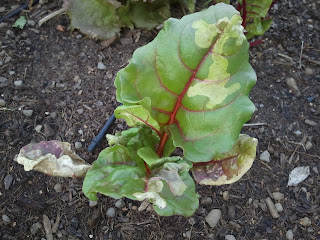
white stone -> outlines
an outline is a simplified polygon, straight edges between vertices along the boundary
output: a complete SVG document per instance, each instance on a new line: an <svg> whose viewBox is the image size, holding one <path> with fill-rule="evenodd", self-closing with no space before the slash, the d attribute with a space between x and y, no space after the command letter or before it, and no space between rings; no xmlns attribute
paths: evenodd
<svg viewBox="0 0 320 240"><path fill-rule="evenodd" d="M31 117L33 113L33 110L24 110L22 111L23 115L25 115L27 117Z"/></svg>
<svg viewBox="0 0 320 240"><path fill-rule="evenodd" d="M123 208L125 206L125 202L121 199L120 199L115 203L115 207L119 209Z"/></svg>
<svg viewBox="0 0 320 240"><path fill-rule="evenodd" d="M98 66L97 66L99 70L106 70L107 68L102 62L98 62Z"/></svg>
<svg viewBox="0 0 320 240"><path fill-rule="evenodd" d="M2 99L0 99L0 107L4 107L6 104L6 102Z"/></svg>
<svg viewBox="0 0 320 240"><path fill-rule="evenodd" d="M313 75L313 70L312 69L307 67L305 70L305 74L308 75Z"/></svg>
<svg viewBox="0 0 320 240"><path fill-rule="evenodd" d="M111 207L113 208L109 208L107 211L106 215L111 218L115 217L116 213L116 212L115 208Z"/></svg>
<svg viewBox="0 0 320 240"><path fill-rule="evenodd" d="M311 126L317 127L315 126L319 125L314 121L307 119L305 121L306 125L307 124Z"/></svg>
<svg viewBox="0 0 320 240"><path fill-rule="evenodd" d="M225 240L236 240L236 238L232 235L226 235L225 238Z"/></svg>
<svg viewBox="0 0 320 240"><path fill-rule="evenodd" d="M42 228L42 224L40 222L36 222L38 223L34 223L30 228L30 231L32 235L36 235L41 228Z"/></svg>
<svg viewBox="0 0 320 240"><path fill-rule="evenodd" d="M311 142L309 140L305 145L306 150L310 150L312 147L313 146Z"/></svg>
<svg viewBox="0 0 320 240"><path fill-rule="evenodd" d="M206 204L211 204L212 202L212 198L207 196L207 197L202 198L201 200L201 204L205 205Z"/></svg>
<svg viewBox="0 0 320 240"><path fill-rule="evenodd" d="M39 133L40 131L41 133L42 125L38 125L35 127L35 131Z"/></svg>
<svg viewBox="0 0 320 240"><path fill-rule="evenodd" d="M75 142L75 148L78 149L82 148L82 143L80 142Z"/></svg>
<svg viewBox="0 0 320 240"><path fill-rule="evenodd" d="M260 160L267 162L270 162L270 153L266 150L260 154Z"/></svg>
<svg viewBox="0 0 320 240"><path fill-rule="evenodd" d="M224 191L222 195L224 200L227 201L229 200L229 192L228 191Z"/></svg>
<svg viewBox="0 0 320 240"><path fill-rule="evenodd" d="M273 192L272 195L273 193L273 197L276 201L280 201L284 199L284 194L280 192Z"/></svg>
<svg viewBox="0 0 320 240"><path fill-rule="evenodd" d="M297 136L301 136L302 132L299 130L298 130L293 133Z"/></svg>
<svg viewBox="0 0 320 240"><path fill-rule="evenodd" d="M2 216L2 220L7 223L10 223L10 219L7 215L3 214Z"/></svg>
<svg viewBox="0 0 320 240"><path fill-rule="evenodd" d="M292 230L290 230L292 229L288 230L286 234L286 238L289 240L293 240L294 239L294 235Z"/></svg>
<svg viewBox="0 0 320 240"><path fill-rule="evenodd" d="M62 185L59 183L58 183L54 185L54 190L57 192L61 192L62 190Z"/></svg>
<svg viewBox="0 0 320 240"><path fill-rule="evenodd" d="M83 108L80 108L76 110L78 114L81 114L79 115L83 114L84 110Z"/></svg>
<svg viewBox="0 0 320 240"><path fill-rule="evenodd" d="M95 201L89 200L89 207L92 207L97 206L98 202L99 201Z"/></svg>
<svg viewBox="0 0 320 240"><path fill-rule="evenodd" d="M23 81L21 80L16 80L15 82L14 80L14 85L17 87L19 87L23 85Z"/></svg>
<svg viewBox="0 0 320 240"><path fill-rule="evenodd" d="M283 212L284 208L283 210L283 207L281 203L276 203L275 206L278 212Z"/></svg>
<svg viewBox="0 0 320 240"><path fill-rule="evenodd" d="M213 209L213 211L212 209L208 215L207 215L205 219L206 221L210 226L210 227L214 228L218 223L221 217L221 210L219 209Z"/></svg>
<svg viewBox="0 0 320 240"><path fill-rule="evenodd" d="M304 226L310 226L312 223L310 219L307 217L302 218L300 220L300 224Z"/></svg>

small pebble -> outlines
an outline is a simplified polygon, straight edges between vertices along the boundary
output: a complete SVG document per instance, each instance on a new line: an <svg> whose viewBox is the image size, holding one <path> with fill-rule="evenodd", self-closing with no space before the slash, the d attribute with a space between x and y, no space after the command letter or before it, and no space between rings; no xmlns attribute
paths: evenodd
<svg viewBox="0 0 320 240"><path fill-rule="evenodd" d="M4 61L5 63L9 63L11 59L11 57L9 56L7 57L6 57Z"/></svg>
<svg viewBox="0 0 320 240"><path fill-rule="evenodd" d="M189 239L191 238L191 231L187 231L185 234L185 237Z"/></svg>
<svg viewBox="0 0 320 240"><path fill-rule="evenodd" d="M297 136L301 136L302 132L298 130L293 133Z"/></svg>
<svg viewBox="0 0 320 240"><path fill-rule="evenodd" d="M43 125L38 125L35 127L35 131L39 133L41 132L42 126Z"/></svg>
<svg viewBox="0 0 320 240"><path fill-rule="evenodd" d="M106 213L107 217L114 218L116 214L116 212L115 208L112 207L108 209Z"/></svg>
<svg viewBox="0 0 320 240"><path fill-rule="evenodd" d="M124 129L123 125L119 123L118 125L117 123L117 128L121 130Z"/></svg>
<svg viewBox="0 0 320 240"><path fill-rule="evenodd" d="M301 187L301 191L305 192L306 194L308 192L306 187Z"/></svg>
<svg viewBox="0 0 320 240"><path fill-rule="evenodd" d="M312 147L313 146L311 142L309 140L305 145L306 150L310 150Z"/></svg>
<svg viewBox="0 0 320 240"><path fill-rule="evenodd" d="M136 209L137 211L138 207L134 205L134 207L133 205L131 209L135 211Z"/></svg>
<svg viewBox="0 0 320 240"><path fill-rule="evenodd" d="M221 217L221 210L219 209L213 209L213 211L212 209L208 215L207 215L205 219L208 224L209 224L211 228L214 228L218 223Z"/></svg>
<svg viewBox="0 0 320 240"><path fill-rule="evenodd" d="M54 185L54 190L59 193L60 192L62 192L62 185L59 183L58 183Z"/></svg>
<svg viewBox="0 0 320 240"><path fill-rule="evenodd" d="M19 87L23 85L23 81L21 80L16 80L15 82L14 80L14 85L17 87Z"/></svg>
<svg viewBox="0 0 320 240"><path fill-rule="evenodd" d="M102 62L98 62L98 64L97 68L100 70L106 70L107 68Z"/></svg>
<svg viewBox="0 0 320 240"><path fill-rule="evenodd" d="M77 39L81 39L83 37L82 34L77 34L76 37Z"/></svg>
<svg viewBox="0 0 320 240"><path fill-rule="evenodd" d="M229 192L228 191L224 191L222 195L224 200L227 201L229 200Z"/></svg>
<svg viewBox="0 0 320 240"><path fill-rule="evenodd" d="M310 102L311 102L316 98L312 96L311 97L307 97L307 101Z"/></svg>
<svg viewBox="0 0 320 240"><path fill-rule="evenodd" d="M42 228L42 224L40 222L36 222L38 223L34 223L30 228L30 231L32 235L36 235L41 228Z"/></svg>
<svg viewBox="0 0 320 240"><path fill-rule="evenodd" d="M92 207L97 206L98 202L99 201L95 201L89 200L89 207Z"/></svg>
<svg viewBox="0 0 320 240"><path fill-rule="evenodd" d="M35 21L31 20L27 20L27 24L31 26L35 26L36 22L35 24Z"/></svg>
<svg viewBox="0 0 320 240"><path fill-rule="evenodd" d="M55 112L50 112L50 115L52 119L56 119L57 115L57 113Z"/></svg>
<svg viewBox="0 0 320 240"><path fill-rule="evenodd" d="M292 230L291 229L287 231L286 234L286 238L289 240L293 240L294 239L294 235Z"/></svg>
<svg viewBox="0 0 320 240"><path fill-rule="evenodd" d="M307 119L305 121L306 125L307 124L311 126L312 126L316 127L317 125L317 123L311 120Z"/></svg>
<svg viewBox="0 0 320 240"><path fill-rule="evenodd" d="M76 110L78 114L81 114L79 115L83 114L84 110L85 109L81 108Z"/></svg>
<svg viewBox="0 0 320 240"><path fill-rule="evenodd" d="M267 162L270 162L270 153L266 150L260 154L260 160Z"/></svg>
<svg viewBox="0 0 320 240"><path fill-rule="evenodd" d="M27 117L31 117L33 113L33 110L24 110L22 111L23 115L25 115Z"/></svg>
<svg viewBox="0 0 320 240"><path fill-rule="evenodd" d="M100 107L104 105L102 101L98 101L94 103L96 106Z"/></svg>
<svg viewBox="0 0 320 240"><path fill-rule="evenodd" d="M63 235L61 231L58 231L56 234L57 238L60 238L58 239L62 238Z"/></svg>
<svg viewBox="0 0 320 240"><path fill-rule="evenodd" d="M274 192L272 193L273 195L273 199L277 200L275 201L280 201L284 199L284 194L280 192Z"/></svg>
<svg viewBox="0 0 320 240"><path fill-rule="evenodd" d="M307 229L308 233L310 233L314 232L314 228L310 227Z"/></svg>
<svg viewBox="0 0 320 240"><path fill-rule="evenodd" d="M9 85L9 81L8 83L7 78L0 76L0 88L3 87L5 87Z"/></svg>
<svg viewBox="0 0 320 240"><path fill-rule="evenodd" d="M305 70L305 74L308 75L313 75L313 70L312 69L307 67Z"/></svg>
<svg viewBox="0 0 320 240"><path fill-rule="evenodd" d="M283 212L284 208L283 210L283 207L281 203L276 203L275 206L278 212Z"/></svg>
<svg viewBox="0 0 320 240"><path fill-rule="evenodd" d="M201 199L201 204L205 205L206 204L211 204L212 202L212 198L210 197L205 197Z"/></svg>
<svg viewBox="0 0 320 240"><path fill-rule="evenodd" d="M0 107L4 107L6 104L6 102L2 99L0 99Z"/></svg>
<svg viewBox="0 0 320 240"><path fill-rule="evenodd" d="M7 215L3 214L2 216L2 220L7 223L10 223L10 219Z"/></svg>
<svg viewBox="0 0 320 240"><path fill-rule="evenodd" d="M310 226L312 222L311 221L308 217L305 217L300 219L300 224L304 226Z"/></svg>
<svg viewBox="0 0 320 240"><path fill-rule="evenodd" d="M301 95L301 94L298 87L296 82L295 79L291 78L287 78L286 81L287 84L296 95Z"/></svg>
<svg viewBox="0 0 320 240"><path fill-rule="evenodd" d="M225 238L225 240L236 240L236 238L232 235L226 235Z"/></svg>
<svg viewBox="0 0 320 240"><path fill-rule="evenodd" d="M6 190L10 190L9 189L13 181L13 178L11 174L8 174L4 179L4 186Z"/></svg>
<svg viewBox="0 0 320 240"><path fill-rule="evenodd" d="M316 166L312 168L312 170L315 174L319 174L319 171L317 167Z"/></svg>
<svg viewBox="0 0 320 240"><path fill-rule="evenodd" d="M120 199L115 203L115 207L119 209L123 208L125 206L125 202L121 199Z"/></svg>
<svg viewBox="0 0 320 240"><path fill-rule="evenodd" d="M78 149L82 148L82 143L80 142L75 142L75 148Z"/></svg>
<svg viewBox="0 0 320 240"><path fill-rule="evenodd" d="M236 231L240 231L241 227L241 225L235 222L231 221L229 221L229 225L235 229Z"/></svg>
<svg viewBox="0 0 320 240"><path fill-rule="evenodd" d="M107 76L108 79L112 79L113 75L112 73L108 73Z"/></svg>

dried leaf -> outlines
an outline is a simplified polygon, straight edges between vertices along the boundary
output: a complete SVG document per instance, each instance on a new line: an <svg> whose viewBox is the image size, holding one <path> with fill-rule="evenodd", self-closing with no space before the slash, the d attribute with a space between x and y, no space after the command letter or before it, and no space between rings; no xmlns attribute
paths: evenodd
<svg viewBox="0 0 320 240"><path fill-rule="evenodd" d="M29 144L22 148L17 158L17 163L24 165L24 170L26 171L35 170L46 174L51 176L72 177L83 177L86 173L91 167L91 165L87 163L81 158L71 150L71 146L68 142L48 141L44 141L35 144L33 143Z"/></svg>

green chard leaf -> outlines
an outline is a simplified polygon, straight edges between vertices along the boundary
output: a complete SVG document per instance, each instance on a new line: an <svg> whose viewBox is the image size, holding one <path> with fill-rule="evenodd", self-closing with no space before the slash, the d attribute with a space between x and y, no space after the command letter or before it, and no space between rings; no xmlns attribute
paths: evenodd
<svg viewBox="0 0 320 240"><path fill-rule="evenodd" d="M150 30L157 26L170 17L170 4L177 2L186 6L190 12L194 12L195 0L154 0L150 1L138 0L128 0L124 1L112 0L70 0L67 6L67 13L71 20L71 28L74 29L76 28L85 34L97 39L109 39L120 33L121 28L126 27L132 28L134 27L146 29Z"/></svg>
<svg viewBox="0 0 320 240"><path fill-rule="evenodd" d="M195 162L204 162L209 161L221 153L227 152L232 148L239 136L240 131L244 123L249 120L255 108L248 95L256 80L256 75L248 61L248 51L249 45L243 32L242 20L238 13L232 6L220 3L204 11L186 16L180 20L170 19L164 23L164 28L152 42L147 45L136 50L128 66L118 72L115 83L117 90L117 100L124 104L116 110L116 117L125 117L131 127L145 123L161 136L157 153L161 156L164 150L173 145L182 148L186 159Z"/></svg>
<svg viewBox="0 0 320 240"><path fill-rule="evenodd" d="M108 142L111 147L104 149L99 155L98 159L93 163L93 167L89 170L84 180L83 191L88 198L92 200L96 200L96 194L99 192L107 196L118 198L125 196L132 199L136 199L132 194L139 191L143 191L145 183L143 179L147 173L144 163L137 153L138 149L145 147L155 148L155 146L159 141L159 137L150 128L144 127L132 128L113 135L107 134L107 138Z"/></svg>
<svg viewBox="0 0 320 240"><path fill-rule="evenodd" d="M266 15L267 15L273 0L246 0L245 2L245 6L243 0L238 0L242 7L241 11L244 18L244 9L242 8L245 8L245 29L247 32L246 36L248 40L249 39L253 38L255 36L259 35L263 35L270 27L273 21L272 19L265 19Z"/></svg>
<svg viewBox="0 0 320 240"><path fill-rule="evenodd" d="M89 170L85 178L83 186L83 192L90 200L97 200L97 193L116 198L126 197L135 200L140 200L149 199L154 205L155 211L162 215L178 215L191 216L198 207L198 195L195 191L195 185L193 180L188 172L192 165L191 163L184 160L180 157L166 157L160 158L153 149L155 143L159 141L159 137L149 128L132 128L114 136L110 135L107 136L109 143L112 147L107 148L101 152L97 160L93 163L93 167Z"/></svg>
<svg viewBox="0 0 320 240"><path fill-rule="evenodd" d="M177 3L177 2L181 4L183 6L191 13L193 13L195 9L195 6L196 0L170 0L170 3Z"/></svg>
<svg viewBox="0 0 320 240"><path fill-rule="evenodd" d="M164 216L179 215L183 215L187 217L191 216L199 206L198 195L195 191L195 184L192 178L188 172L192 165L189 161L186 161L177 156L173 157L169 157L159 158L156 152L150 148L140 148L137 154L146 162L152 173L146 178L146 186L143 192L138 192L133 195L139 200L149 199L153 204L154 210L159 214Z"/></svg>
<svg viewBox="0 0 320 240"><path fill-rule="evenodd" d="M137 28L142 28L150 30L157 26L170 17L170 7L169 0L162 0L146 1L138 0L136 1L131 1L129 15L131 20Z"/></svg>
<svg viewBox="0 0 320 240"><path fill-rule="evenodd" d="M144 189L145 183L143 179L146 175L145 169L143 165L143 161L140 159L133 159L128 149L121 145L113 145L115 146L104 149L99 155L98 159L94 162L92 167L88 172L84 180L83 189L84 194L91 200L97 200L97 193L99 192L105 195L118 199L124 196L131 199L136 199L133 194Z"/></svg>
<svg viewBox="0 0 320 240"><path fill-rule="evenodd" d="M79 29L83 33L92 37L96 39L109 39L119 33L121 26L119 18L117 14L119 10L121 13L127 11L123 11L127 6L122 6L120 2L113 0L71 0L67 8L67 13L71 20L71 29Z"/></svg>
<svg viewBox="0 0 320 240"><path fill-rule="evenodd" d="M210 185L218 185L229 184L233 183L237 181L249 170L253 163L256 153L257 139L241 134L239 138L236 143L230 151L220 155L216 157L211 162L196 163L192 169L192 171L194 178L199 184Z"/></svg>

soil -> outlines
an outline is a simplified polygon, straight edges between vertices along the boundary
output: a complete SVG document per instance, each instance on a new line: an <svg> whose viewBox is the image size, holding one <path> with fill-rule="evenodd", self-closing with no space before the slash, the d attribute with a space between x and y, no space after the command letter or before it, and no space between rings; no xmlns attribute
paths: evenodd
<svg viewBox="0 0 320 240"><path fill-rule="evenodd" d="M97 205L90 208L88 200L81 191L82 179L67 179L50 177L35 171L26 172L14 159L19 150L28 143L54 139L69 142L74 146L75 142L81 142L83 146L75 151L90 163L96 159L98 154L106 145L105 140L92 154L86 150L91 140L110 116L117 105L113 80L118 70L126 66L135 49L148 43L156 36L157 31L124 30L121 37L108 47L104 49L99 42L90 39L76 31L68 31L69 20L66 15L61 15L38 27L36 22L46 14L59 8L59 3L43 4L23 13L30 20L23 30L10 27L19 16L12 17L0 26L0 76L8 80L0 82L0 98L6 102L0 108L0 216L0 239L47 239L43 223L44 214L51 220L51 224L58 223L53 239L225 239L225 235L232 235L237 239L285 239L292 229L293 239L320 239L320 176L320 135L319 131L320 99L320 74L319 61L320 47L319 0L300 1L280 0L270 13L275 22L263 37L264 43L250 49L251 62L259 79L250 96L256 106L256 110L250 122L260 125L243 127L243 132L259 139L256 161L250 171L237 183L217 187L197 186L197 191L201 195L199 208L190 219L180 216L160 217L150 208L138 212L140 202L124 199L125 207L116 210L116 217L106 216L107 209L112 208L117 200L101 196ZM296 187L287 187L289 173L297 166L310 166L310 176ZM221 209L222 215L218 225L211 229L204 219L212 209ZM279 202L284 209L279 218L273 218L265 203L269 196L274 203ZM7 13L14 5L20 5L20 1L5 1L1 5ZM126 124L118 119L110 132L114 133L126 128ZM261 161L258 156L266 150L271 154L270 162ZM284 193L284 199L273 199L273 192ZM22 110L34 110L30 118L24 115ZM97 69L98 62L104 62L106 70ZM308 225L301 219L306 217L311 221ZM39 133L35 129L37 125L43 126ZM141 34L140 39L136 40L136 33ZM203 6L198 4L197 11ZM22 80L21 86L16 80ZM34 230L40 222L40 228Z"/></svg>

